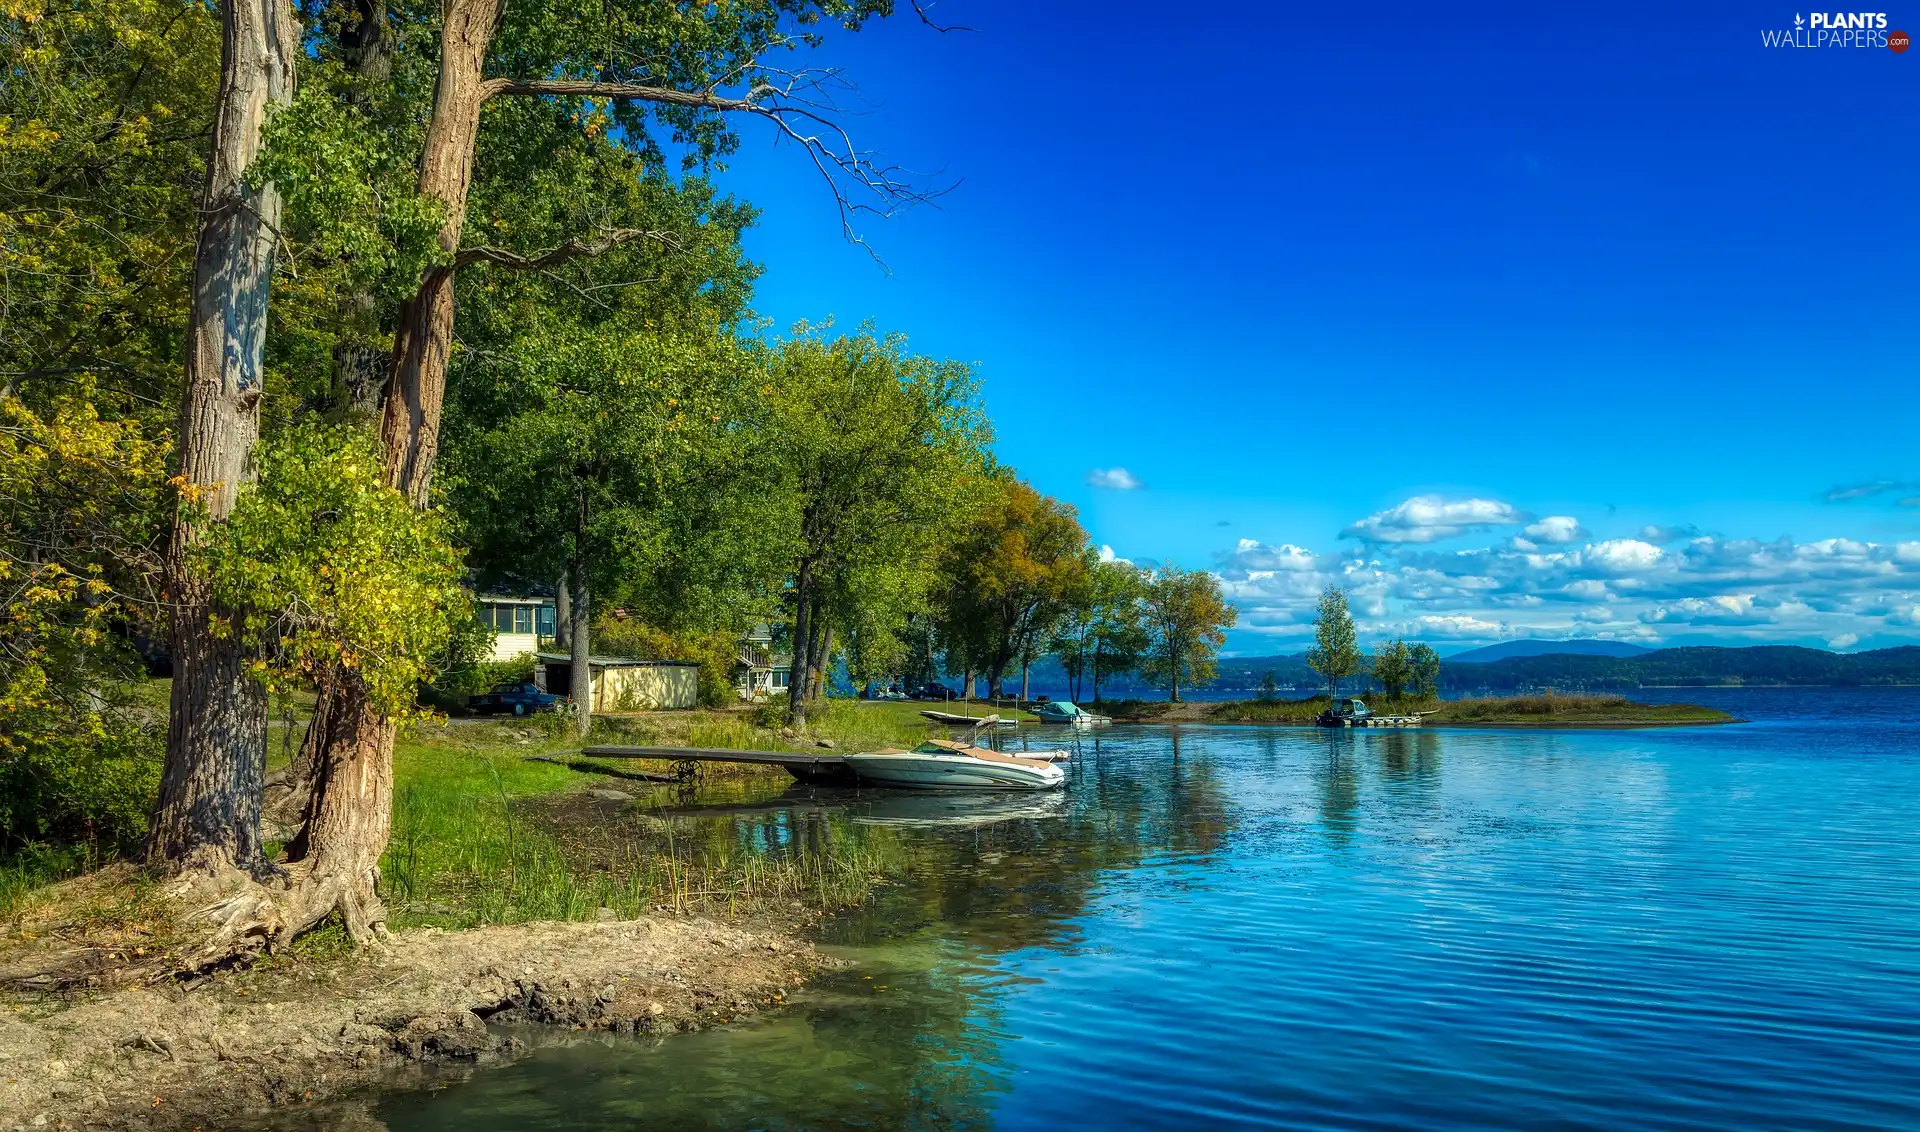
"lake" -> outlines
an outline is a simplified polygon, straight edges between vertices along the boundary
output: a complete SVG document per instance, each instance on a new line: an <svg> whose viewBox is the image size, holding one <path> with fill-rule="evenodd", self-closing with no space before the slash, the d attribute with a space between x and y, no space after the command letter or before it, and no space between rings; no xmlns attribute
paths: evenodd
<svg viewBox="0 0 1920 1132"><path fill-rule="evenodd" d="M854 837L905 855L909 878L829 925L824 946L855 965L820 982L783 1013L666 1041L551 1036L523 1062L384 1099L378 1114L390 1129L1295 1128L1916 1128L1920 1117L1920 690L1686 690L1668 697L1719 705L1754 722L1721 728L1627 731L1338 731L1245 727L1114 727L1081 740L1064 797L989 798L984 811L926 796L773 793L752 806L692 806L683 820L723 823L740 845L782 852Z"/></svg>

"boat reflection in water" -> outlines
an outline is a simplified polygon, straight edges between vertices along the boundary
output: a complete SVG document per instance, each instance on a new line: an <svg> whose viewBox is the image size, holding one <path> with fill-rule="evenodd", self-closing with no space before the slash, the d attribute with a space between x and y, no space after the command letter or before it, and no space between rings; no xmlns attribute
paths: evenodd
<svg viewBox="0 0 1920 1132"><path fill-rule="evenodd" d="M907 792L874 795L872 802L853 816L855 825L924 829L951 829L990 825L1013 820L1060 817L1067 813L1067 797L1059 793L1009 795L956 792Z"/></svg>

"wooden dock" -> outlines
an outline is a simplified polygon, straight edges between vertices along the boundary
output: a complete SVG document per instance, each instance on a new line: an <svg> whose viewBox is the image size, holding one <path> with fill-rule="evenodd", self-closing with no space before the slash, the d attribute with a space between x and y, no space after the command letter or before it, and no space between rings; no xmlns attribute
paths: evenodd
<svg viewBox="0 0 1920 1132"><path fill-rule="evenodd" d="M841 755L829 752L741 750L735 749L609 745L584 747L581 752L584 757L614 759L656 759L672 763L676 776L686 780L697 777L700 765L707 762L744 763L778 766L788 771L795 779L806 782L843 783L854 781L852 771Z"/></svg>

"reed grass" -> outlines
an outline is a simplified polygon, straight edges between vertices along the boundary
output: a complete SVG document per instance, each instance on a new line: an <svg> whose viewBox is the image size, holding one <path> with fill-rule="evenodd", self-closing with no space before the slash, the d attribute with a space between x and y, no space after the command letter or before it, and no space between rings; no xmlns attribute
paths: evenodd
<svg viewBox="0 0 1920 1132"><path fill-rule="evenodd" d="M382 864L383 888L395 925L431 924L455 928L536 920L593 920L604 908L625 919L657 910L745 916L798 903L818 911L860 904L873 888L903 867L891 854L853 839L790 856L746 851L693 820L660 815L639 799L615 818L598 811L585 820L564 801L606 781L530 755L556 755L574 748L562 733L515 729L504 744L490 725L426 729L397 748L392 836ZM771 749L786 740L739 712L686 714L597 723L595 742ZM866 715L862 706L829 704L816 732L838 735L837 744L904 742L897 718ZM714 767L716 780L787 777L774 767ZM623 761L619 769L630 773L650 763Z"/></svg>

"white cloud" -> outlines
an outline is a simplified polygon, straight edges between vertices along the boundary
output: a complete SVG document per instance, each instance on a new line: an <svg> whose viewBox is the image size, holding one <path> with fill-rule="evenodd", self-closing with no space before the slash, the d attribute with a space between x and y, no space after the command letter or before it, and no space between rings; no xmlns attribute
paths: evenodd
<svg viewBox="0 0 1920 1132"><path fill-rule="evenodd" d="M1515 525L1527 521L1528 516L1506 503L1484 499L1448 500L1436 494L1411 498L1387 510L1373 514L1351 525L1341 533L1341 538L1355 538L1372 543L1427 543L1494 526Z"/></svg>
<svg viewBox="0 0 1920 1132"><path fill-rule="evenodd" d="M1145 486L1144 482L1124 467L1114 467L1107 469L1093 469L1087 474L1086 481L1089 485L1099 488L1125 491L1136 490Z"/></svg>
<svg viewBox="0 0 1920 1132"><path fill-rule="evenodd" d="M1597 569L1613 573L1628 573L1644 570L1656 564L1665 555L1661 549L1648 543L1632 539L1614 539L1590 545L1581 552L1581 561Z"/></svg>
<svg viewBox="0 0 1920 1132"><path fill-rule="evenodd" d="M1441 616L1423 616L1415 619L1409 627L1409 635L1420 637L1447 639L1481 639L1505 637L1511 635L1511 630L1505 622L1494 622L1466 615L1445 615Z"/></svg>
<svg viewBox="0 0 1920 1132"><path fill-rule="evenodd" d="M1843 651L1852 647L1858 643L1860 639L1858 634L1846 633L1829 639L1827 643L1829 648L1838 651Z"/></svg>
<svg viewBox="0 0 1920 1132"><path fill-rule="evenodd" d="M1588 532L1571 516L1547 516L1523 528L1522 535L1531 542L1557 545L1571 543L1587 536Z"/></svg>
<svg viewBox="0 0 1920 1132"><path fill-rule="evenodd" d="M1118 557L1110 545L1103 544L1098 547L1098 561L1105 563L1115 563L1131 565L1131 560Z"/></svg>
<svg viewBox="0 0 1920 1132"><path fill-rule="evenodd" d="M1261 571L1279 571L1300 572L1316 569L1317 556L1311 551L1291 544L1269 546L1254 539L1241 538L1233 551L1217 556L1223 576L1244 578L1248 574Z"/></svg>

